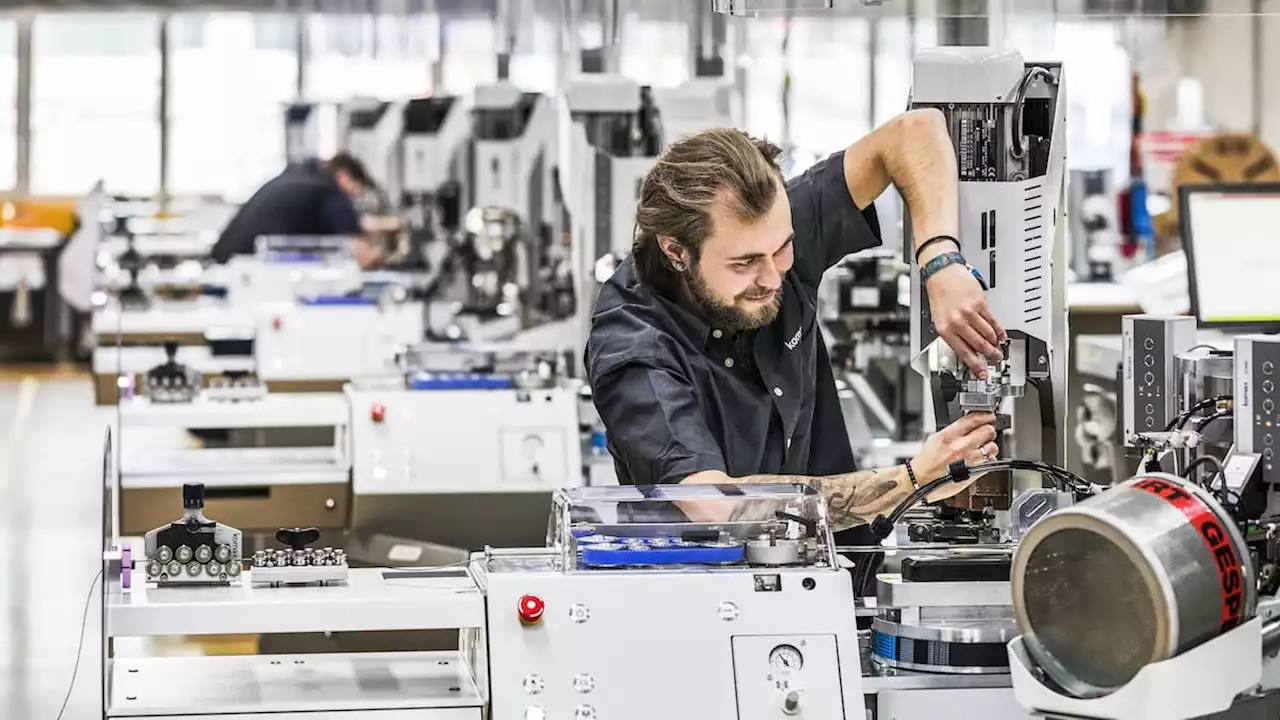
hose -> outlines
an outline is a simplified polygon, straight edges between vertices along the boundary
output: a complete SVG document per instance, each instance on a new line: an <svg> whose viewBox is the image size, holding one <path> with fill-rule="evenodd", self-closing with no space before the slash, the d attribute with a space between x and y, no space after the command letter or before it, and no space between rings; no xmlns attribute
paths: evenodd
<svg viewBox="0 0 1280 720"><path fill-rule="evenodd" d="M1089 483L1082 478L1063 468L1038 461L1006 459L969 466L962 461L958 461L952 464L947 474L921 486L894 508L887 517L882 515L877 517L871 524L872 531L881 539L888 537L894 526L907 512L930 494L950 483L966 481L973 473L983 473L1002 470L1015 470L1034 471L1052 479L1064 490L1083 493L1091 491Z"/></svg>
<svg viewBox="0 0 1280 720"><path fill-rule="evenodd" d="M1168 432L1184 427L1191 417L1196 413L1223 402L1231 402L1234 396L1228 395L1221 395L1216 397L1204 399L1194 405L1189 409L1178 415L1166 426L1165 431Z"/></svg>
<svg viewBox="0 0 1280 720"><path fill-rule="evenodd" d="M1025 149L1022 145L1022 119L1026 93L1031 81L1037 77L1044 77L1046 83L1052 83L1054 79L1053 74L1043 67L1035 67L1028 70L1024 75L1018 87L1014 105L1013 124L1010 153L1016 159L1021 159L1025 154Z"/></svg>

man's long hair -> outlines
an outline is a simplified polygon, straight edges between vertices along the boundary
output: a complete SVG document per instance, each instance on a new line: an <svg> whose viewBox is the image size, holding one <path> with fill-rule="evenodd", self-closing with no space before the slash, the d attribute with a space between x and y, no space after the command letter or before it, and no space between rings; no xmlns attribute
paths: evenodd
<svg viewBox="0 0 1280 720"><path fill-rule="evenodd" d="M675 270L659 244L658 236L670 236L688 250L690 261L697 263L703 242L713 233L711 209L718 202L737 220L747 223L758 221L767 214L784 182L778 161L781 153L779 146L736 129L716 128L684 137L672 144L657 160L644 179L637 208L632 253L638 281L669 296L679 287L681 273Z"/></svg>

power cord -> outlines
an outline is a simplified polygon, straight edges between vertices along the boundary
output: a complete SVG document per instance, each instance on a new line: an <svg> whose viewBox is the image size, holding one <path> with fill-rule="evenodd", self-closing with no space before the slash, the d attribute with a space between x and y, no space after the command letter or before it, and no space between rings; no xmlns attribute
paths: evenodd
<svg viewBox="0 0 1280 720"><path fill-rule="evenodd" d="M69 685L60 710L57 716L57 720L62 720L74 688L82 655L84 639L87 623L88 612L93 596L94 589L103 575L103 571L99 570L95 575L89 588L82 617L82 621L77 648L77 652Z"/></svg>

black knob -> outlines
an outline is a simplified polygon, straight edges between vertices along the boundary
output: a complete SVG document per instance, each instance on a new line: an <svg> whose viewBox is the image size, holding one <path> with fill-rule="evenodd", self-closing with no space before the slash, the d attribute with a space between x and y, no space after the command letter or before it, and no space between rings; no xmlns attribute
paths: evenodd
<svg viewBox="0 0 1280 720"><path fill-rule="evenodd" d="M163 344L164 351L168 360L171 362L175 361L179 345L176 340L166 340Z"/></svg>
<svg viewBox="0 0 1280 720"><path fill-rule="evenodd" d="M277 531L276 536L277 541L289 546L292 550L299 551L304 549L309 545L317 541L320 536L320 531L316 528L313 527L309 528L282 528Z"/></svg>
<svg viewBox="0 0 1280 720"><path fill-rule="evenodd" d="M959 383L955 376L950 372L944 371L939 374L939 379L940 389L943 395L944 400L949 403L955 399L959 392L960 388Z"/></svg>
<svg viewBox="0 0 1280 720"><path fill-rule="evenodd" d="M205 492L205 488L202 483L190 482L183 485L183 510L198 509L204 508Z"/></svg>

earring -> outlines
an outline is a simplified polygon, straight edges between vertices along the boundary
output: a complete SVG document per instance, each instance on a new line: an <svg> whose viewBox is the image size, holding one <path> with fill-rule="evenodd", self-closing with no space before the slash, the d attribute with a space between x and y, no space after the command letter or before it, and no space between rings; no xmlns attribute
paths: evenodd
<svg viewBox="0 0 1280 720"><path fill-rule="evenodd" d="M683 272L685 269L683 262L675 261L673 263L673 268L678 272Z"/></svg>

